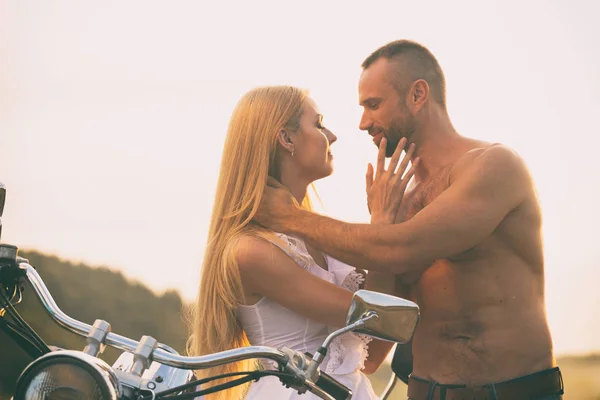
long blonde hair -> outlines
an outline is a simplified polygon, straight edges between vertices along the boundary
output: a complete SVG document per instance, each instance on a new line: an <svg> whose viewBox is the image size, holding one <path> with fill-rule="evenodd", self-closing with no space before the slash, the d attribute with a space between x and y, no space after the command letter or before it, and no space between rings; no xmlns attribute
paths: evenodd
<svg viewBox="0 0 600 400"><path fill-rule="evenodd" d="M283 129L298 131L304 102L308 95L307 91L289 86L259 87L245 94L238 103L231 117L225 142L202 270L197 304L192 317L192 333L188 342L188 353L192 355L203 355L250 345L248 339L236 317L235 310L243 299L244 293L235 257L236 242L239 237L247 234L263 236L270 234L251 222L257 210L269 175L277 176L277 135ZM255 370L257 366L256 361L249 360L195 372L198 377L206 377L224 373ZM207 399L238 400L244 396L250 384L246 384L210 395ZM301 206L311 209L310 201L307 197ZM232 379L224 379L212 384L222 383Z"/></svg>

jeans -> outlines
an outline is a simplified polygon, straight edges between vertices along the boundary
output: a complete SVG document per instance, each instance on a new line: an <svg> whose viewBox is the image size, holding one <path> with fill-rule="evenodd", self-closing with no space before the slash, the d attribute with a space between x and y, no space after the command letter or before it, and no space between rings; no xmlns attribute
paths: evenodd
<svg viewBox="0 0 600 400"><path fill-rule="evenodd" d="M555 393L553 394L545 394L530 400L562 400L563 396L564 386L561 373L559 367L554 367L509 380L490 384L484 385L478 389L479 393L483 390L486 398L493 400L504 400L518 395L518 393L522 393L524 383L528 393ZM447 396L451 398L456 398L462 396L473 397L475 393L467 392L463 392L465 385L447 384L441 384L411 375L409 378L409 388L408 392L412 397L408 396L408 400L445 400ZM454 390L458 390L459 392L448 393Z"/></svg>

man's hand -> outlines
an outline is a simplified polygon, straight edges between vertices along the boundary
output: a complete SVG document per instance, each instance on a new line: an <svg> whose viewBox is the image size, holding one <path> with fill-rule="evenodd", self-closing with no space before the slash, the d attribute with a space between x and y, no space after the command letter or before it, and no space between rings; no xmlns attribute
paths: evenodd
<svg viewBox="0 0 600 400"><path fill-rule="evenodd" d="M253 221L271 230L279 232L287 232L289 227L288 223L293 220L295 213L300 207L298 203L286 187L279 183L276 179L269 177L263 195L260 205L253 219Z"/></svg>
<svg viewBox="0 0 600 400"><path fill-rule="evenodd" d="M384 138L380 141L375 178L373 175L373 167L369 162L366 178L366 187L369 211L371 215L371 223L384 223L389 224L394 223L396 214L400 205L408 183L414 174L420 160L418 157L413 160L410 170L404 174L415 149L414 143L410 145L396 172L401 153L407 142L406 138L401 139L391 159L387 170L385 170L385 155L387 140Z"/></svg>

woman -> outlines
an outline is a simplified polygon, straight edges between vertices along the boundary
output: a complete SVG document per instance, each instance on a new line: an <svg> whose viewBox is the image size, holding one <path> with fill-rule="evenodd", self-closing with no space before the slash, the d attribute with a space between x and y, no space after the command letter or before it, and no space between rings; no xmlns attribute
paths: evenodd
<svg viewBox="0 0 600 400"><path fill-rule="evenodd" d="M241 98L233 113L226 137L206 251L203 263L201 281L189 351L192 355L202 355L249 345L261 345L279 348L286 346L295 350L313 353L331 331L343 326L352 295L365 278L349 266L322 253L301 239L265 230L251 222L260 202L268 177L272 176L288 188L302 207L311 208L307 193L308 185L333 173L333 157L329 148L338 138L323 125L322 116L306 91L292 87L278 86L254 89ZM352 389L354 399L369 400L376 398L369 381L362 371L373 372L381 363L392 345L387 342L372 341L368 348L369 338L348 332L334 343L320 368ZM210 395L207 399L295 399L299 394L286 388L274 377L266 377L249 387L239 387ZM200 377L211 376L223 373L256 370L256 362L248 361L197 372ZM316 398L310 394L304 394L301 399ZM262 365L269 369L269 362ZM368 351L373 355L367 359Z"/></svg>

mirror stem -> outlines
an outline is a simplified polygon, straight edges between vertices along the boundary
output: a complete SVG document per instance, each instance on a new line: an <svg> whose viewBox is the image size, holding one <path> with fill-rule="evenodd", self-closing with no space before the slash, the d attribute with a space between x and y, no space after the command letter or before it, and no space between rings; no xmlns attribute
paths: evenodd
<svg viewBox="0 0 600 400"><path fill-rule="evenodd" d="M5 206L6 193L6 189L3 183L0 182L0 239L1 237L2 227L2 223L1 218L3 214L4 204Z"/></svg>
<svg viewBox="0 0 600 400"><path fill-rule="evenodd" d="M354 323L333 332L327 337L321 346L317 350L312 359L307 371L308 375L314 380L317 370L320 365L325 357L327 353L328 348L334 338L338 336L347 332L352 331L365 325L365 321L366 322L374 318L376 319L380 317L373 311L368 311L370 312L365 313L363 317Z"/></svg>

